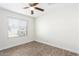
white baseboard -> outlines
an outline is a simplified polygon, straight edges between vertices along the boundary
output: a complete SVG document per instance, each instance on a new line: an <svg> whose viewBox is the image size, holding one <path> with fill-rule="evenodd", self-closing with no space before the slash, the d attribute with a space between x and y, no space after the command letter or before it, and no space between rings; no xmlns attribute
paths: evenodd
<svg viewBox="0 0 79 59"><path fill-rule="evenodd" d="M62 49L75 53L79 54L79 52L77 51L72 50L67 48L61 47L59 45L55 45L51 43L40 40L35 40L35 41L46 44L52 46Z"/></svg>
<svg viewBox="0 0 79 59"><path fill-rule="evenodd" d="M26 41L22 43L18 43L17 45L13 45L5 47L0 49L0 51L3 50L14 47L24 44L34 41L35 40L28 40L26 43Z"/></svg>
<svg viewBox="0 0 79 59"><path fill-rule="evenodd" d="M27 43L34 41L35 41L46 44L52 46L63 49L69 51L79 54L79 52L71 50L71 49L64 48L57 45L52 44L48 42L40 40L31 40L26 42L20 43L16 45L5 47L1 49L0 50L2 50L14 47L20 45Z"/></svg>

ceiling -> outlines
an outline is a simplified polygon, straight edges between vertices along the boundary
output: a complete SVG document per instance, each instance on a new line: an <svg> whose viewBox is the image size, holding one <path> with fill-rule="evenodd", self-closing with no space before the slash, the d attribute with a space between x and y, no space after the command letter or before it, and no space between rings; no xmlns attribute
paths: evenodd
<svg viewBox="0 0 79 59"><path fill-rule="evenodd" d="M50 10L54 4L55 3L39 3L37 6L44 9L46 11L42 12L37 10L34 10L34 14L32 16L29 8L27 9L22 9L27 6L28 7L29 6L28 3L0 3L0 7L7 9L11 11L13 11L27 16L35 17L35 18L39 17L43 15L47 12L48 12L49 8Z"/></svg>

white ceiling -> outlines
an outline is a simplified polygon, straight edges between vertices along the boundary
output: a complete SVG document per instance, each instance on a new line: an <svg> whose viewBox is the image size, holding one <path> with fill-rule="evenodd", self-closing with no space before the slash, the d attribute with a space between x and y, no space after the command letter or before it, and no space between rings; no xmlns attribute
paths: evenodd
<svg viewBox="0 0 79 59"><path fill-rule="evenodd" d="M47 12L48 12L48 9L51 9L54 4L55 3L39 3L37 6L44 9L46 11L42 12L37 10L33 10L35 11L33 15L31 15L30 9L23 9L26 5L28 7L29 6L28 3L0 3L0 7L10 10L15 12L20 13L27 16L35 17L36 18L43 15Z"/></svg>

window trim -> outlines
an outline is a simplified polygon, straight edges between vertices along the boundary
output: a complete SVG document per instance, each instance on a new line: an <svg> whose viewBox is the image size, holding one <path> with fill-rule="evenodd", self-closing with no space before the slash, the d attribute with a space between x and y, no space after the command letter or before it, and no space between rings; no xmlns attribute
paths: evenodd
<svg viewBox="0 0 79 59"><path fill-rule="evenodd" d="M8 38L19 38L19 37L25 37L28 36L28 20L25 20L26 19L18 18L18 17L8 17L8 19L7 20L11 19L22 20L26 22L26 34L23 36L8 37ZM9 21L8 21L8 27L9 27ZM7 31L8 32L8 31ZM7 33L8 34L8 33Z"/></svg>

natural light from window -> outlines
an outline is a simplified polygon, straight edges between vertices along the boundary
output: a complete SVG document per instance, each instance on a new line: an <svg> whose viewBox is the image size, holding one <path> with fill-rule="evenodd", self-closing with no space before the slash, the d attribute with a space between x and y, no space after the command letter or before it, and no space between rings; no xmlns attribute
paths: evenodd
<svg viewBox="0 0 79 59"><path fill-rule="evenodd" d="M8 21L8 37L21 37L26 36L27 30L27 21L19 19L13 18L9 18Z"/></svg>

